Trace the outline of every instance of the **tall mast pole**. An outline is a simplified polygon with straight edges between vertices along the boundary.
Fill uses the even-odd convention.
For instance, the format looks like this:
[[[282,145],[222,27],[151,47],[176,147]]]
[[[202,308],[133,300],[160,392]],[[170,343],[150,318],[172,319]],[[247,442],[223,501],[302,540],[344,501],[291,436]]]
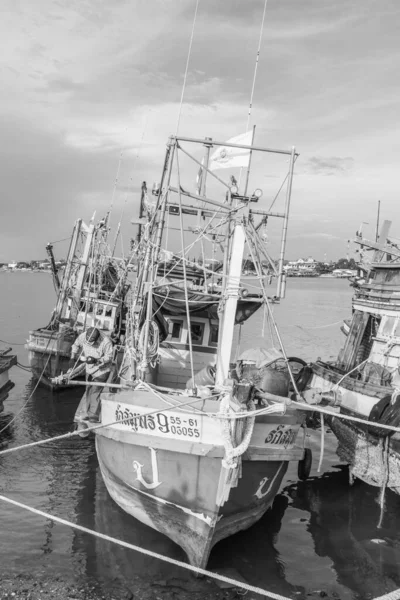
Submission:
[[[204,165],[207,168],[201,170],[201,176],[200,191],[199,189],[200,196],[205,197],[206,195],[206,183],[208,171],[206,170],[209,166],[209,159],[211,147],[212,138],[206,137],[205,140],[211,143],[205,144],[205,148]],[[204,291],[207,292],[207,276],[205,262],[204,242],[202,237],[201,239],[202,261],[203,274],[204,278]],[[201,210],[198,213],[198,224],[199,230],[201,227]],[[206,205],[203,203],[203,207]],[[203,216],[203,221],[205,218]]]
[[[141,190],[141,194],[139,212],[139,221],[143,218],[144,212],[144,202],[145,196],[147,192],[147,185],[145,181],[142,184]],[[142,223],[140,222],[139,225],[138,229],[137,240],[138,244],[140,243],[142,236]]]
[[[74,325],[79,310],[79,306],[85,277],[88,269],[89,259],[91,249],[95,230],[94,219],[94,214],[87,229],[87,237],[82,255],[78,272],[76,285],[73,294],[70,315],[70,321],[71,325]],[[89,296],[87,300],[89,302]]]
[[[236,222],[233,235],[227,279],[224,296],[226,300],[221,317],[221,322],[217,350],[216,387],[221,389],[225,381],[228,377],[233,338],[237,305],[239,294],[245,239],[245,233],[243,224]]]
[[[82,219],[78,219],[75,224],[73,232],[70,246],[67,258],[66,266],[64,271],[56,307],[54,313],[54,319],[60,318],[62,312],[66,294],[68,288],[72,270],[73,265],[73,261],[75,254],[79,236],[81,232],[82,226]]]
[[[244,196],[248,195],[247,194],[249,179],[251,167],[252,155],[252,150],[250,150],[249,161],[246,178],[246,180],[244,192]],[[255,134],[255,130],[256,126],[254,124],[253,129],[251,145],[253,146],[254,142]]]

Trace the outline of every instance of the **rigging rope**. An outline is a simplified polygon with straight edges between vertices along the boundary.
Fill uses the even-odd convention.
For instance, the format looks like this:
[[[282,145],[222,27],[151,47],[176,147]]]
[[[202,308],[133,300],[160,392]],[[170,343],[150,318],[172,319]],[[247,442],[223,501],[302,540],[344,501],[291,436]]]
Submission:
[[[177,122],[176,132],[176,136],[178,135],[180,123],[181,115],[186,84],[191,53],[197,15],[199,3],[199,0],[196,0],[196,4],[191,34],[188,52],[185,73],[184,78],[181,95],[180,104]]]
[[[58,243],[68,240],[70,240],[72,236],[71,236],[58,240],[49,242],[49,244],[53,244],[51,245]]]
[[[19,343],[7,341],[0,339],[0,343],[1,342],[7,345],[16,346],[24,346],[26,342],[22,343]]]
[[[121,165],[122,160],[123,152],[121,151],[118,163],[117,171],[115,180],[114,185],[112,197],[109,209],[109,214],[111,218],[111,213],[113,208],[115,195],[118,182]],[[109,224],[111,219],[110,217],[108,224]]]
[[[257,72],[259,59],[262,40],[264,25],[265,18],[267,5],[268,0],[265,0],[263,14],[261,24],[258,47],[257,52],[255,66],[253,79],[250,99],[247,122],[246,127],[246,131],[248,130],[250,122],[254,93],[256,81]]]

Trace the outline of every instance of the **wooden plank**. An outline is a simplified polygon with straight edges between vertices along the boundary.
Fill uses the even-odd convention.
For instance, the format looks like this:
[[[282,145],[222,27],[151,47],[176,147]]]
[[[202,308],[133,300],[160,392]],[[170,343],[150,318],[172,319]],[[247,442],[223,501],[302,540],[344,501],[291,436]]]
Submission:
[[[347,371],[352,369],[355,365],[354,363],[360,343],[364,334],[366,326],[370,317],[368,312],[355,311],[348,336],[339,361],[341,367]]]

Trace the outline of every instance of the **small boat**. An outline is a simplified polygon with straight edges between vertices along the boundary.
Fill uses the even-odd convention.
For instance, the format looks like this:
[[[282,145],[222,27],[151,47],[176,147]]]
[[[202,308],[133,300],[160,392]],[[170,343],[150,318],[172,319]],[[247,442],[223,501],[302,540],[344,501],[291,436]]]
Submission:
[[[258,310],[266,309],[273,320],[271,304],[284,296],[285,279],[283,270],[295,151],[253,147],[251,139],[241,143],[234,138],[227,143],[175,136],[168,141],[161,183],[155,190],[157,200],[137,248],[138,275],[128,312],[124,357],[117,382],[106,386],[101,395],[101,427],[94,430],[100,470],[108,491],[117,504],[128,514],[169,537],[182,547],[192,565],[205,568],[212,547],[220,540],[255,524],[272,505],[290,461],[299,462],[301,477],[307,477],[310,467],[310,451],[303,448],[303,413],[287,405],[287,398],[303,363],[275,349],[271,339],[267,348],[237,349],[237,360],[231,363],[235,331]],[[254,207],[262,192],[258,189],[249,195],[247,182],[243,193],[239,193],[238,186],[217,176],[209,166],[216,151],[222,158],[231,153],[248,168],[248,183],[252,153],[278,153],[290,161],[285,207],[281,213],[270,213]],[[274,216],[282,221],[281,250],[278,268],[269,256],[259,234],[260,229]],[[198,194],[188,191],[188,185],[181,181],[178,161],[187,156],[201,171],[202,184]],[[258,274],[249,291],[241,281],[245,248],[250,252]],[[267,293],[270,276],[263,276],[261,262],[266,259],[277,276],[277,293]],[[189,143],[206,150],[201,164],[186,147]],[[219,188],[219,196],[206,193],[206,176]],[[91,429],[92,425],[81,421],[78,427]],[[192,257],[198,253],[203,259],[195,263]]]
[[[348,421],[334,417],[331,422],[331,427],[338,440],[338,456],[349,464],[351,474],[371,485],[386,486],[400,494],[400,434],[377,426],[383,424],[398,427],[400,423],[400,376],[399,372],[400,352],[400,252],[396,244],[388,239],[391,221],[384,221],[378,241],[373,241],[357,236],[355,242],[374,254],[368,266],[364,265],[365,277],[354,289],[351,320],[344,323],[342,330],[346,336],[344,345],[335,362],[317,361],[304,369],[302,379],[306,388],[331,393],[332,403],[337,405],[341,414],[371,421],[371,426]]]
[[[70,368],[77,367],[71,357],[71,348],[77,336],[90,327],[96,327],[105,335],[110,336],[118,349],[125,335],[125,314],[124,301],[129,286],[127,282],[127,269],[124,260],[113,257],[107,242],[109,230],[108,215],[97,223],[92,218],[88,226],[79,218],[74,226],[67,260],[60,280],[50,244],[45,247],[49,255],[52,274],[57,296],[57,302],[47,326],[30,331],[26,346],[29,352],[29,362],[34,378],[40,380],[41,384],[54,389],[61,386],[65,387],[67,383],[63,376]],[[73,370],[78,378],[84,370],[84,366]]]
[[[9,371],[11,367],[17,363],[17,356],[10,354],[11,348],[5,349],[0,349],[0,414],[4,409],[4,401],[8,398],[9,392],[15,385],[9,378]]]

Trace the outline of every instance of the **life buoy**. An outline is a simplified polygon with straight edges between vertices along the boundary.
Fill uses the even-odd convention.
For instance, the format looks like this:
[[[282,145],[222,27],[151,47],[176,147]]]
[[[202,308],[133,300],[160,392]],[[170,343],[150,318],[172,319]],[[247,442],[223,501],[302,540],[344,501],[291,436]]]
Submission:
[[[298,478],[303,481],[308,479],[311,471],[312,463],[312,452],[310,448],[304,448],[304,455],[303,459],[298,462]]]

